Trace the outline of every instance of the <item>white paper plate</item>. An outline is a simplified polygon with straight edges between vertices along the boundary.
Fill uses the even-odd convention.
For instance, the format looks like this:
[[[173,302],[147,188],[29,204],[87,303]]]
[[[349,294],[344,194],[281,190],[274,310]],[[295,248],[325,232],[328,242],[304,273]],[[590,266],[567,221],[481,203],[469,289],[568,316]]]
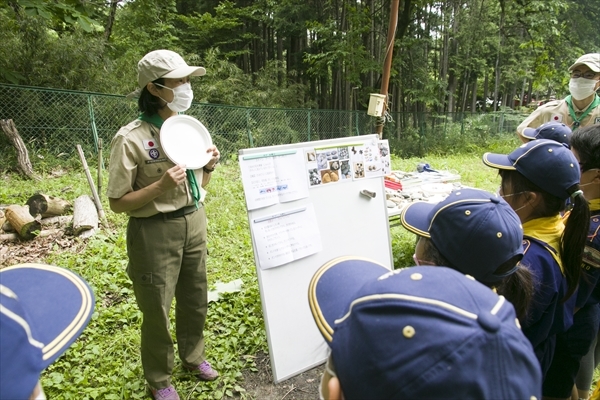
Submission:
[[[212,157],[212,153],[205,152],[212,144],[212,139],[208,131],[202,123],[193,117],[185,115],[177,115],[169,118],[164,122],[161,128],[160,135],[161,146],[169,159],[176,164],[183,164],[189,169],[198,169],[203,167],[209,162]]]

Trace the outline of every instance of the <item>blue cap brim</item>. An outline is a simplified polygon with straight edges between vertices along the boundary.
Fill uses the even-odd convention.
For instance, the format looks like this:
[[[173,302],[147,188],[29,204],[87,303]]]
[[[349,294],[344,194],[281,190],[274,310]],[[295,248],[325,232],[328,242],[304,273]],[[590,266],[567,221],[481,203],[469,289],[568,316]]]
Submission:
[[[42,353],[42,368],[45,368],[61,355],[76,339],[87,325],[93,313],[95,300],[92,290],[82,278],[70,270],[54,266],[39,264],[22,264],[1,269],[0,274],[0,284],[10,289],[17,297],[23,308],[27,311],[32,331],[36,333],[35,339],[43,344]]]
[[[488,166],[494,168],[498,169],[511,170],[517,170],[513,165],[513,163],[509,160],[508,155],[491,153],[485,153],[482,157],[483,163]]]
[[[408,230],[422,237],[431,238],[429,231],[431,222],[430,215],[432,210],[435,208],[436,204],[434,204],[423,202],[416,202],[410,204],[406,207],[403,210],[400,217],[401,224]]]
[[[526,128],[522,131],[521,136],[522,136],[529,139],[536,139],[537,133],[537,129],[535,128]]]
[[[322,266],[312,277],[309,287],[309,303],[312,315],[319,330],[329,345],[332,341],[334,332],[333,328],[335,321],[346,313],[351,302],[355,297],[356,293],[365,283],[370,282],[391,271],[390,269],[374,261],[363,258],[348,256],[344,256],[332,260]]]

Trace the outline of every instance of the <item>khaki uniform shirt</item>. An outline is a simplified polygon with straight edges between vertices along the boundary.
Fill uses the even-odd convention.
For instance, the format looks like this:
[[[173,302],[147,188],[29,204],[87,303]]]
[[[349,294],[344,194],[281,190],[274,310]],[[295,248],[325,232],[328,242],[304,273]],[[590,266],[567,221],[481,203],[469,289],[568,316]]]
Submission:
[[[135,120],[120,129],[112,140],[109,167],[109,180],[107,188],[107,197],[117,199],[130,192],[138,190],[158,181],[167,170],[176,165],[167,158],[160,144],[160,132],[158,128],[146,122],[139,120]],[[160,213],[172,212],[186,206],[194,205],[193,197],[187,179],[185,182],[157,197],[139,209],[131,210],[127,214],[134,217],[148,217]],[[203,180],[203,169],[194,170],[199,187]],[[201,200],[203,201],[206,193],[204,189],[200,187]]]
[[[536,128],[545,123],[552,121],[561,122],[573,129],[573,124],[574,122],[570,115],[567,103],[563,100],[554,100],[539,107],[528,116],[517,128],[518,135],[520,135],[526,127]],[[600,106],[596,106],[581,122],[579,127],[583,127],[595,124],[600,123]],[[579,110],[575,109],[576,115],[578,115],[587,110]]]

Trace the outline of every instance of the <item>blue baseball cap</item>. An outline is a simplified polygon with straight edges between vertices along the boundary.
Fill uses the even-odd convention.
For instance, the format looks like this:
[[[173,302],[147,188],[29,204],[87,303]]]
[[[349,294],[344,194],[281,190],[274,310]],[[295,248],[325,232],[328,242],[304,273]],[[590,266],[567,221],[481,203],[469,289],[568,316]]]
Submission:
[[[494,274],[495,270],[505,262],[517,255],[523,256],[523,232],[520,220],[509,204],[498,195],[480,189],[464,188],[452,191],[443,201],[436,204],[417,202],[409,204],[401,213],[400,220],[403,226],[410,231],[422,237],[430,238],[437,249],[451,264],[446,267],[452,267],[465,274],[469,274],[479,281],[486,283],[494,283],[517,270],[513,269],[501,275]]]
[[[78,275],[67,269],[43,264],[21,264],[0,269],[0,399],[28,399],[33,392],[43,370],[60,356],[76,339],[87,325],[94,310],[94,295],[87,283]]]
[[[536,139],[520,146],[508,155],[489,153],[483,154],[483,163],[491,167],[506,170],[516,170],[535,185],[560,199],[566,200],[572,194],[567,190],[580,182],[580,172],[577,159],[567,147],[553,140],[541,139]]]
[[[570,139],[572,135],[572,130],[568,126],[563,123],[551,121],[536,128],[525,128],[521,134],[524,137],[528,139],[546,139],[555,141],[570,146]]]
[[[483,398],[492,399],[541,398],[541,370],[530,343],[520,329],[513,306],[506,300],[482,284],[459,272],[445,267],[414,267],[391,271],[376,262],[352,257],[341,257],[324,265],[314,274],[309,287],[309,304],[316,324],[331,350],[330,362],[335,365],[326,372],[338,376],[346,400],[372,398],[381,399],[404,398],[452,399]]]

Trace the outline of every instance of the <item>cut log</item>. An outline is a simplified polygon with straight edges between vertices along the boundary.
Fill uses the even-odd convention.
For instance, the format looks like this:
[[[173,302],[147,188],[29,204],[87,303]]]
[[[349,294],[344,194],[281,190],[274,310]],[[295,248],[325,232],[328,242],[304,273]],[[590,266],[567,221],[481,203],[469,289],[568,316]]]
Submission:
[[[98,228],[99,218],[96,206],[90,196],[86,195],[82,195],[75,200],[73,210],[73,230],[75,235],[79,235],[85,231]]]
[[[15,233],[9,233],[5,234],[0,234],[0,242],[3,241],[15,241],[20,239],[19,235]],[[44,237],[61,232],[61,229],[50,229],[48,230],[44,230],[40,231],[38,237]]]
[[[9,221],[5,221],[2,226],[1,229],[5,232],[15,232],[15,228],[11,225]]]
[[[47,217],[63,215],[71,211],[72,205],[67,201],[63,199],[41,193],[31,196],[26,203],[29,207],[29,211],[32,216],[39,214],[43,217]]]
[[[27,240],[33,238],[38,235],[41,230],[41,223],[32,216],[30,215],[28,206],[11,205],[12,206],[7,207],[5,213],[7,219],[20,237]]]
[[[57,216],[46,218],[41,219],[41,223],[44,228],[51,226],[63,227],[69,224],[73,221],[73,216],[71,215],[68,215],[64,216]]]
[[[40,180],[40,178],[34,173],[32,165],[30,161],[27,149],[22,139],[19,134],[15,125],[12,119],[4,120],[3,118],[0,122],[0,126],[11,143],[15,147],[17,154],[17,169],[25,176],[30,179]]]
[[[2,227],[6,221],[6,219],[5,214],[3,210],[0,210],[0,225],[0,229],[4,229]]]

